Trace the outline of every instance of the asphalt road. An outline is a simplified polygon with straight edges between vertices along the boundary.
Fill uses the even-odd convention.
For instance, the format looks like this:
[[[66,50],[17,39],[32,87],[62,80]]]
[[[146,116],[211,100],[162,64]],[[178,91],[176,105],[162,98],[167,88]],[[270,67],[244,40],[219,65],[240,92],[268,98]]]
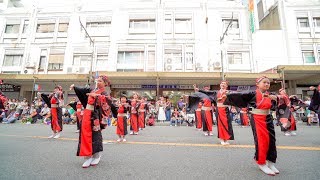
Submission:
[[[115,127],[109,127],[103,131],[103,136],[106,143],[102,155],[102,160],[98,166],[85,169],[81,168],[84,159],[75,156],[76,152],[78,134],[74,133],[76,125],[65,125],[61,140],[46,139],[50,134],[50,126],[38,124],[34,125],[14,124],[0,124],[0,180],[15,179],[41,180],[46,179],[144,179],[263,179],[295,179],[299,180],[320,179],[320,128],[315,126],[311,127],[298,125],[298,135],[294,137],[286,137],[276,128],[278,151],[278,160],[277,164],[280,174],[274,177],[270,177],[262,173],[257,167],[253,160],[254,153],[252,132],[250,128],[234,127],[235,139],[230,147],[225,147],[220,146],[216,137],[216,127],[214,127],[214,136],[206,137],[193,127],[176,127],[162,126],[148,127],[137,136],[127,136],[128,143],[116,143]]]

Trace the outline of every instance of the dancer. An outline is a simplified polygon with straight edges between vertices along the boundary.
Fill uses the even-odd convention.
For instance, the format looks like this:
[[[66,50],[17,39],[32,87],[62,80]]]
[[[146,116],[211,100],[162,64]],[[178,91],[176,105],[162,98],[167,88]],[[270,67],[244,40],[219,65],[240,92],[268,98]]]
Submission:
[[[147,103],[143,97],[142,97],[139,104],[138,111],[138,123],[140,130],[143,130],[145,127],[146,121],[145,123],[146,113],[148,109]]]
[[[0,91],[0,115],[2,112],[2,110],[3,112],[8,101],[7,97],[1,92],[3,91]],[[1,83],[3,81],[1,80],[0,80]]]
[[[312,86],[310,88],[311,91],[314,91],[311,101],[309,108],[309,110],[313,111],[318,114],[318,123],[320,127],[320,82],[317,87],[318,88],[316,88]]]
[[[80,123],[83,117],[83,107],[80,101],[75,101],[71,103],[68,104],[76,111],[76,118],[77,128],[76,133],[79,133],[80,131]]]
[[[199,102],[198,105],[198,107],[195,111],[195,116],[196,128],[199,130],[201,130],[202,126],[202,118],[201,114],[202,102]]]
[[[102,121],[103,117],[107,117],[106,110],[102,107],[113,107],[111,98],[110,98],[105,90],[105,86],[110,86],[110,82],[107,76],[101,74],[96,80],[96,89],[92,90],[88,87],[80,88],[82,87],[76,87],[73,85],[70,86],[70,90],[74,90],[84,108],[83,113],[83,117],[81,122],[81,126],[79,136],[79,141],[78,145],[77,156],[81,156],[85,157],[85,161],[82,166],[84,168],[97,165],[100,161],[101,156],[99,152],[103,151],[102,137],[101,130],[106,127],[106,123]]]
[[[119,139],[118,138],[117,142],[126,142],[125,136],[127,135],[127,113],[129,109],[129,105],[127,99],[128,98],[124,95],[121,95],[120,99],[120,103],[117,104],[118,108],[117,121],[117,125],[116,134],[118,135]]]
[[[281,131],[285,133],[283,134],[286,136],[291,136],[291,135],[295,136],[296,134],[297,133],[293,132],[297,130],[296,125],[296,123],[292,113],[294,110],[294,108],[291,103],[290,99],[286,93],[285,88],[284,90],[283,88],[279,90],[279,94],[281,94],[277,97],[280,97],[277,104],[278,104],[276,112],[276,114],[279,124],[280,122]]]
[[[63,129],[62,122],[62,111],[61,106],[63,103],[63,96],[62,87],[58,85],[54,88],[54,92],[48,95],[49,94],[46,94],[38,92],[38,96],[39,94],[41,97],[51,110],[51,126],[53,134],[47,138],[54,138],[56,139],[60,137],[60,134]]]
[[[205,136],[213,136],[212,129],[213,124],[213,120],[212,105],[214,97],[216,93],[215,91],[210,91],[210,87],[208,86],[204,87],[204,89],[203,90],[199,90],[196,86],[194,83],[194,88],[195,92],[202,93],[206,95],[204,95],[200,94],[196,95],[201,97],[202,108],[201,106],[201,115],[203,126],[203,131]],[[214,96],[212,97],[209,96]],[[196,94],[198,93],[194,93]]]
[[[248,109],[246,108],[241,108],[240,113],[240,117],[241,125],[244,127],[249,126],[249,122]]]
[[[131,100],[129,102],[131,106],[130,113],[130,131],[131,129],[130,135],[138,135],[139,130],[138,117],[138,112],[139,102],[140,102],[138,98],[138,94],[136,93],[134,93]]]
[[[217,94],[217,109],[216,113],[217,121],[218,137],[220,140],[222,145],[229,145],[229,144],[228,140],[234,140],[234,137],[232,125],[232,119],[230,115],[230,112],[229,107],[223,104],[224,102],[224,98],[222,98],[226,96],[228,86],[228,82],[223,80],[220,84],[220,89]]]
[[[273,120],[270,114],[270,110],[272,106],[272,100],[277,100],[277,97],[273,95],[269,95],[268,90],[270,86],[270,80],[265,76],[256,79],[256,85],[257,87],[256,91],[244,92],[236,92],[228,94],[223,97],[225,99],[224,104],[229,105],[240,107],[240,108],[251,107],[252,109],[250,113],[252,114],[250,121],[253,133],[255,145],[255,159],[260,169],[265,173],[273,176],[279,172],[275,166],[277,156],[276,145],[276,141]]]

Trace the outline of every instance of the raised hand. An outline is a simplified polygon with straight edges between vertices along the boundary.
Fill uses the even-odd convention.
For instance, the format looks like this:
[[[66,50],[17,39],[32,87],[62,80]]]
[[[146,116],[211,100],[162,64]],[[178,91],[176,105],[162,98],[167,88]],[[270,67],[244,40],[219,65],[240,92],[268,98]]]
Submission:
[[[309,89],[313,91],[314,89],[315,91],[315,87],[313,86],[312,85]]]
[[[73,90],[75,85],[73,84],[71,85],[70,86],[70,90]]]

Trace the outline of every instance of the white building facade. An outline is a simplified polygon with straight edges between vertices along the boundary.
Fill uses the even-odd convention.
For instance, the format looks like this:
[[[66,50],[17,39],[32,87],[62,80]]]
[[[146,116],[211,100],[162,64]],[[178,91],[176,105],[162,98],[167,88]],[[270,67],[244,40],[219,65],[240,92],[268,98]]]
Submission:
[[[90,70],[95,71],[126,72],[216,72],[222,71],[229,72],[256,72],[256,62],[252,60],[252,46],[247,7],[239,1],[221,0],[192,0],[188,1],[176,0],[133,0],[109,1],[101,0],[81,1],[61,0],[53,1],[41,0],[22,7],[9,7],[1,4],[0,23],[0,72],[4,74],[87,74]],[[230,22],[230,26],[223,41],[219,40]],[[92,39],[93,44],[86,35],[85,28]],[[3,0],[2,4],[8,2]]]
[[[254,58],[257,62],[258,66],[258,71],[263,71],[277,66],[278,65],[319,65],[320,61],[320,1],[316,0],[260,0],[258,3],[258,9],[260,24],[260,29],[254,36]]]

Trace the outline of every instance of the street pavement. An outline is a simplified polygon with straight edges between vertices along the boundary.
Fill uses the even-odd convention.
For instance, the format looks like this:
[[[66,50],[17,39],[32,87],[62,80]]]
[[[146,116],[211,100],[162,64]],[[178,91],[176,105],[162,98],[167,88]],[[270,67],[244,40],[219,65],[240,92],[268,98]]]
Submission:
[[[73,131],[77,130],[75,125],[65,125],[60,139],[46,139],[50,134],[50,126],[40,124],[28,125],[16,123],[17,124],[0,124],[0,180],[16,180],[73,179],[201,179],[280,179],[315,180],[320,178],[320,129],[317,125],[309,127],[299,123],[296,137],[286,137],[280,132],[280,128],[276,127],[278,154],[277,164],[280,174],[274,177],[270,177],[262,173],[257,167],[253,159],[254,152],[252,131],[250,127],[243,128],[234,124],[235,141],[231,142],[231,146],[221,147],[216,136],[216,127],[214,127],[214,136],[206,137],[194,127],[180,127],[160,126],[148,127],[136,136],[127,136],[128,143],[116,143],[115,127],[109,127],[103,131],[104,143],[104,149],[101,162],[98,166],[85,169],[81,168],[84,159],[76,156],[78,134]]]

